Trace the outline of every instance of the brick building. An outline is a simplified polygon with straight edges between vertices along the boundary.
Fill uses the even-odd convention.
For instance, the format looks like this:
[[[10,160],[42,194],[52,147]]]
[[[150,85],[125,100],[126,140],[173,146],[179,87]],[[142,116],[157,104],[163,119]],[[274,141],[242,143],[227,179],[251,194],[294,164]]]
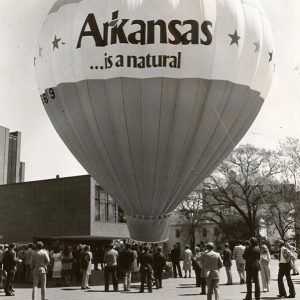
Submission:
[[[71,177],[4,185],[0,185],[0,235],[5,242],[28,242],[32,241],[36,238],[51,239],[63,238],[76,240],[95,239],[128,238],[129,236],[127,225],[123,223],[121,212],[115,201],[88,175],[82,176]]]

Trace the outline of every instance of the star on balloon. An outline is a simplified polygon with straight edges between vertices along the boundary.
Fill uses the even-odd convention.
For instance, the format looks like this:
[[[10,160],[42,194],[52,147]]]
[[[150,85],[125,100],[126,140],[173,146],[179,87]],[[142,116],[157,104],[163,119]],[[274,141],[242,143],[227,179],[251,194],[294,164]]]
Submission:
[[[255,53],[259,52],[261,48],[260,42],[259,41],[257,42],[252,43],[255,45]]]
[[[230,45],[237,44],[235,45],[239,46],[239,41],[241,38],[239,35],[238,37],[237,30],[235,30],[234,34],[228,34],[231,39],[231,41]]]
[[[269,61],[270,63],[273,59],[273,51],[269,52]]]
[[[39,47],[39,57],[43,58],[41,57],[44,57],[42,55],[43,47]]]
[[[52,41],[53,49],[54,51],[56,47],[58,49],[59,49],[59,45],[58,44],[60,40],[61,42],[61,38],[58,39],[56,35],[55,36],[53,43]]]

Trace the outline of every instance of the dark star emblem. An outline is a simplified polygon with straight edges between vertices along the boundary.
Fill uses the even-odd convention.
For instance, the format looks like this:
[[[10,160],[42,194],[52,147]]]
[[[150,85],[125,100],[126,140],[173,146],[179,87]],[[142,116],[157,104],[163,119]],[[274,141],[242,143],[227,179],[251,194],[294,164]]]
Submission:
[[[39,57],[43,58],[42,57],[42,55],[43,47],[39,47]]]
[[[270,63],[273,59],[273,51],[269,52],[269,61]]]
[[[255,53],[259,52],[261,48],[260,42],[259,41],[257,42],[252,43],[255,45]]]
[[[239,41],[241,38],[242,37],[238,36],[236,29],[234,33],[235,34],[228,34],[231,39],[231,41],[230,45],[237,44],[235,45],[239,46]]]
[[[55,34],[55,36],[53,43],[52,41],[53,47],[53,51],[55,48],[59,49],[59,44],[58,46],[59,41],[61,41],[60,37],[59,40]]]

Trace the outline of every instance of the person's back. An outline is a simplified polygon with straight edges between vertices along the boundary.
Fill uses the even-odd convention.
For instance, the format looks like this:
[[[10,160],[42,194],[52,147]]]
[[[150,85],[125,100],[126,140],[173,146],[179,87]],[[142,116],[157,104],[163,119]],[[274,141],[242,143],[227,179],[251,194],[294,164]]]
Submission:
[[[3,264],[3,269],[8,272],[9,272],[16,269],[17,262],[16,255],[15,251],[12,249],[10,249],[4,252],[2,260]]]
[[[166,260],[164,256],[161,252],[156,252],[153,256],[153,268],[156,270],[162,269],[164,268],[166,264]]]
[[[50,263],[50,259],[47,251],[43,249],[38,249],[37,251],[32,253],[30,263],[33,269],[37,269],[42,268],[46,270],[47,270],[47,267]]]
[[[115,249],[111,249],[105,253],[104,257],[104,261],[107,267],[108,266],[116,266],[117,264],[118,253]]]
[[[180,260],[180,249],[176,247],[175,247],[171,250],[170,257],[171,261],[176,262]]]
[[[132,264],[134,260],[134,252],[129,249],[125,249],[120,253],[119,258],[119,262],[120,266],[123,271],[127,271],[131,270],[133,266]]]
[[[47,267],[50,263],[50,260],[48,252],[44,249],[42,248],[44,247],[42,242],[37,242],[36,246],[37,250],[32,252],[31,258],[30,260],[30,264],[33,270],[33,284],[32,299],[35,300],[36,296],[36,292],[39,284],[40,282],[41,288],[41,296],[42,300],[46,299],[46,283]]]
[[[201,260],[203,268],[204,277],[209,277],[212,279],[218,279],[219,277],[219,270],[222,266],[222,261],[219,253],[216,252],[212,250],[210,251],[205,251],[201,257]]]
[[[30,246],[29,246],[27,250],[26,248],[25,255],[25,264],[28,265],[30,264],[31,257],[34,252]]]
[[[233,255],[233,258],[236,262],[241,263],[245,263],[245,260],[243,259],[243,255],[245,251],[246,247],[240,244],[234,247]]]
[[[258,246],[254,246],[254,247],[251,246],[247,248],[246,247],[243,257],[246,263],[245,268],[246,271],[258,271],[259,269],[260,252],[260,248]]]

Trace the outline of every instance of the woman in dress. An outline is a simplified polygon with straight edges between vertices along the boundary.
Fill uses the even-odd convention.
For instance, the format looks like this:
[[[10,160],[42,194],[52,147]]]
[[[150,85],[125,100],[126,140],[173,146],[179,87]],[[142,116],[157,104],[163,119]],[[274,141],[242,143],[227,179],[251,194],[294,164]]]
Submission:
[[[88,245],[87,244],[86,249],[87,251],[90,257],[90,258],[87,271],[88,279],[88,285],[91,285],[91,281],[92,267],[93,255],[90,249],[90,246]]]
[[[263,292],[269,292],[270,280],[270,259],[271,259],[269,251],[267,246],[265,245],[261,245],[260,262],[261,276]]]
[[[68,286],[70,285],[71,275],[72,275],[73,259],[72,250],[70,246],[66,246],[68,247],[65,247],[62,260],[62,273],[65,285]]]
[[[52,277],[53,278],[56,280],[56,285],[60,285],[61,284],[62,272],[62,260],[63,256],[59,248],[60,247],[58,247],[54,249],[54,252],[52,256],[53,260],[53,264]]]
[[[132,245],[132,248],[131,248],[134,255],[133,268],[133,276],[136,280],[137,276],[136,274],[139,272],[140,267],[139,269],[138,257],[137,248],[137,244]]]
[[[189,271],[189,278],[191,278],[192,259],[193,255],[191,250],[190,250],[188,245],[185,246],[183,261],[183,269],[185,273],[185,274],[184,278],[187,278],[187,271]]]

